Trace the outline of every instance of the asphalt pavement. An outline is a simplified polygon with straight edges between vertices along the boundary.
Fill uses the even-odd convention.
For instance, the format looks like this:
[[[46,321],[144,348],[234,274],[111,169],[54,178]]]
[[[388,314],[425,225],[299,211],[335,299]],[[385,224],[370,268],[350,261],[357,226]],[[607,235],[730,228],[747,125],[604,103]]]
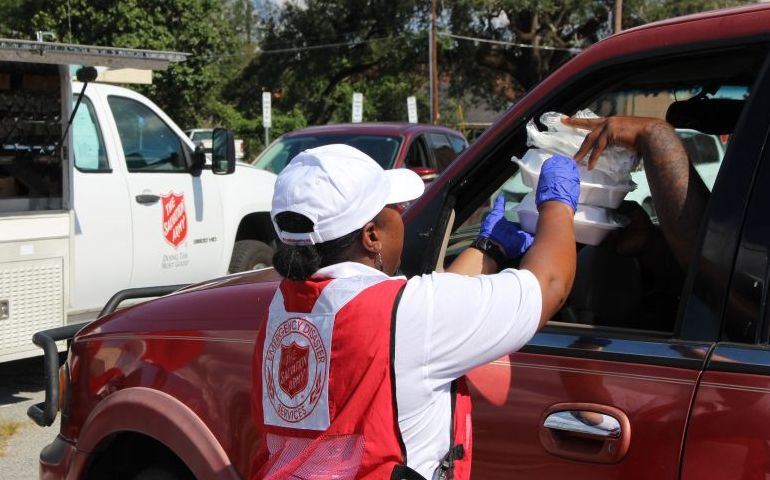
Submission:
[[[51,427],[39,427],[27,417],[26,412],[29,406],[44,400],[43,367],[42,357],[33,358],[0,364],[0,476],[4,480],[29,480],[38,478],[38,457],[42,448],[54,439],[59,429],[59,417]],[[16,432],[8,436],[8,431],[16,428]]]

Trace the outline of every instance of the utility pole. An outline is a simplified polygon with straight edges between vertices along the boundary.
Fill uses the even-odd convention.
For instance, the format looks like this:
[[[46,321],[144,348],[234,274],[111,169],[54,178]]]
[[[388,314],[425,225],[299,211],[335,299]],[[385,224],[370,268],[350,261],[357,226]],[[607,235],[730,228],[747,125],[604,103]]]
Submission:
[[[433,122],[434,115],[433,98],[433,45],[431,40],[432,36],[430,30],[429,33],[428,38],[429,42],[428,57],[429,83],[428,82],[429,90],[429,116],[430,122]]]
[[[618,33],[622,30],[623,0],[615,0],[614,19],[614,33]]]
[[[440,117],[438,98],[438,68],[436,44],[436,0],[431,0],[431,20],[430,43],[430,60],[431,86],[430,90],[431,94],[431,122],[435,125]]]

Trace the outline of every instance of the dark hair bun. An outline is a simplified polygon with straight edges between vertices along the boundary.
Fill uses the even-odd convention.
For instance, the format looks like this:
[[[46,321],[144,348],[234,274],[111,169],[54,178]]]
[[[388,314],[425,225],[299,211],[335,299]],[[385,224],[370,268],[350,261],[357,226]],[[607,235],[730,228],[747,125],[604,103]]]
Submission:
[[[319,268],[344,261],[349,260],[348,256],[352,247],[362,235],[362,228],[355,231],[336,239],[314,245],[301,246],[284,244],[280,241],[273,258],[273,265],[276,271],[284,277],[293,280],[305,280],[311,277]],[[314,225],[310,218],[292,211],[277,213],[274,219],[278,227],[284,232],[297,233],[307,233],[313,231]]]
[[[322,259],[314,246],[297,246],[280,243],[273,257],[273,265],[277,272],[284,277],[293,280],[305,280],[311,277],[321,266]]]

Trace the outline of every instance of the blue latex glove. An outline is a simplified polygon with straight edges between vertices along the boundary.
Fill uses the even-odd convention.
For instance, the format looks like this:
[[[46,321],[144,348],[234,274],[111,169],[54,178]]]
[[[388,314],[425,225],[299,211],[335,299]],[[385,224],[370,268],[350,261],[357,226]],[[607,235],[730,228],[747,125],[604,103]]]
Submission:
[[[544,202],[555,200],[569,205],[575,212],[577,205],[580,193],[580,181],[578,168],[575,161],[568,157],[562,155],[556,154],[547,159],[542,166],[538,182],[535,201],[538,208]]]
[[[504,217],[505,199],[503,195],[499,195],[496,199],[493,207],[482,222],[479,236],[489,238],[502,247],[508,260],[515,260],[522,256],[530,248],[535,238],[530,234],[522,230],[519,223],[515,223],[508,220]]]

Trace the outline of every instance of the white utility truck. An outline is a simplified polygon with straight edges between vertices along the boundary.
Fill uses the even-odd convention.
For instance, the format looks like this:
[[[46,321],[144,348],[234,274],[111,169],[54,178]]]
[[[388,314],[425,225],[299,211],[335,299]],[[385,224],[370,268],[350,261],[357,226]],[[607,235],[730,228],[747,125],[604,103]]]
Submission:
[[[274,234],[269,215],[275,175],[235,161],[232,133],[223,129],[215,132],[213,161],[206,161],[206,156],[162,110],[144,96],[124,88],[92,82],[96,75],[95,66],[152,70],[165,69],[170,62],[184,61],[186,54],[140,50],[0,39],[0,362],[35,355],[41,351],[30,342],[33,332],[93,318],[112,295],[122,289],[197,282],[216,276],[270,264]],[[83,82],[72,81],[73,68]]]

